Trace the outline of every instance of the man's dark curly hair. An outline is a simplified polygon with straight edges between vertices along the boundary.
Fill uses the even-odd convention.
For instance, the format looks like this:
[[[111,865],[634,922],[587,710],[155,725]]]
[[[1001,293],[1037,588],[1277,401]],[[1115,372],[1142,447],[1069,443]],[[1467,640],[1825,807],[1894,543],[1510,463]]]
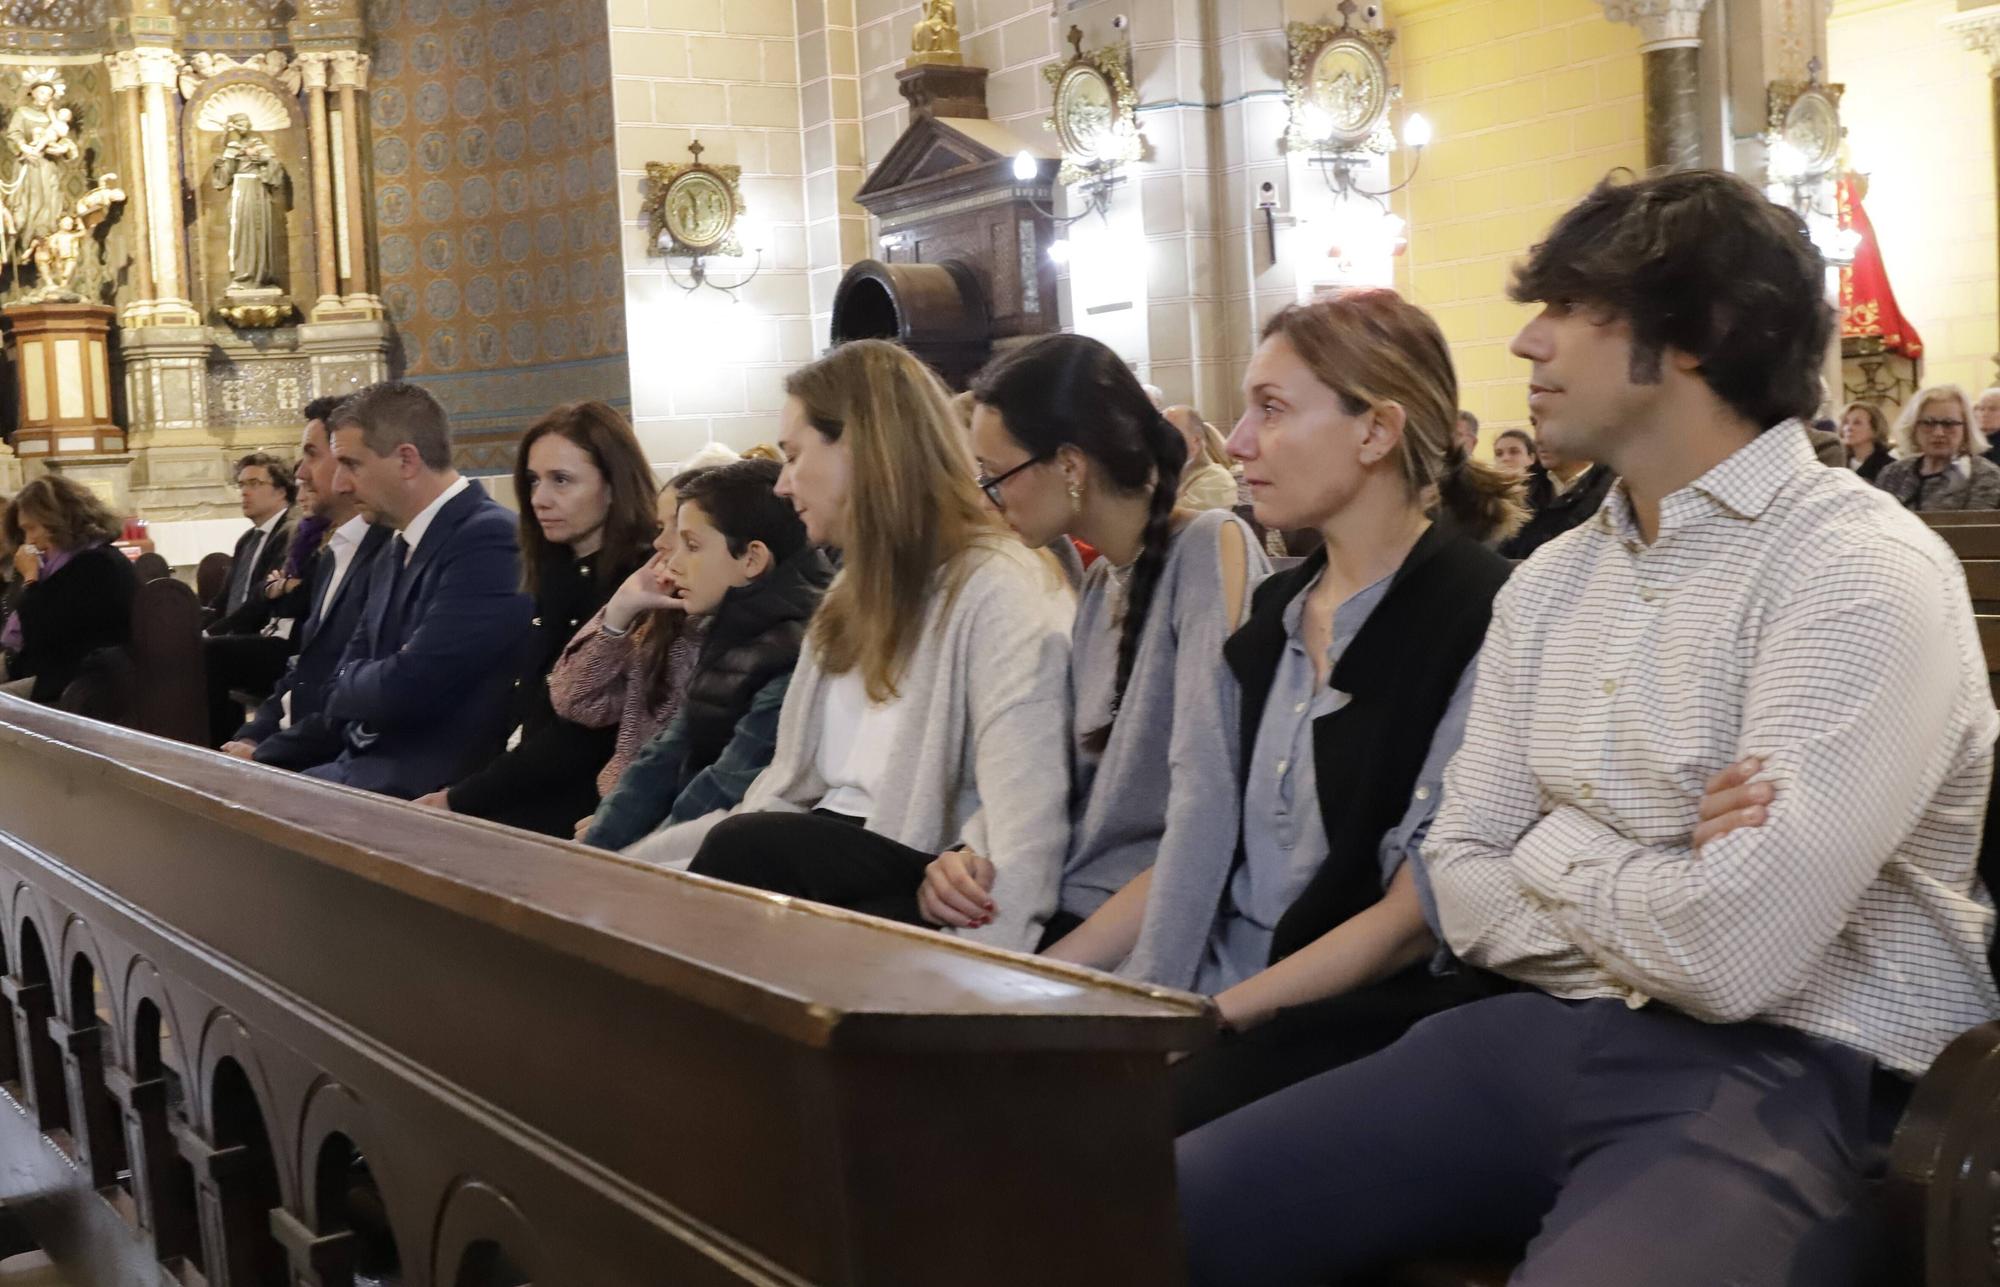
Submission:
[[[1741,178],[1717,171],[1691,170],[1638,179],[1610,176],[1565,214],[1516,270],[1508,295],[1517,302],[1565,303],[1608,311],[1629,321],[1633,333],[1632,380],[1648,384],[1661,378],[1664,349],[1671,347],[1696,357],[1702,378],[1720,399],[1761,427],[1812,415],[1822,399],[1820,375],[1835,318],[1825,298],[1825,263],[1796,213],[1774,204]]]

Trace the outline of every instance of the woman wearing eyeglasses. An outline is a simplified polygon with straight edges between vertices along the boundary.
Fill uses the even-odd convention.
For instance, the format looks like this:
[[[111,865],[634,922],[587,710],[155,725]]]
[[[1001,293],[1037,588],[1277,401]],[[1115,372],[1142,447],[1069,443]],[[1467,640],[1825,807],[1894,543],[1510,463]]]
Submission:
[[[1246,525],[1226,509],[1177,508],[1187,439],[1154,406],[1123,360],[1103,343],[1077,334],[1045,336],[995,364],[975,382],[971,440],[986,495],[1026,544],[1039,549],[1073,535],[1102,554],[1084,577],[1071,642],[1074,723],[1072,833],[1051,939],[1073,929],[1115,898],[1119,908],[1049,949],[1061,958],[1110,970],[1127,961],[1139,936],[1152,864],[1168,852],[1211,858],[1229,853],[1236,839],[1235,747],[1225,731],[1236,724],[1236,687],[1222,659],[1222,643],[1245,618],[1251,592],[1269,568]],[[943,855],[930,871],[926,889],[950,924],[969,924],[1000,911],[984,856],[960,851]]]
[[[843,564],[814,617],[783,705],[772,760],[730,815],[713,814],[656,832],[625,852],[700,874],[925,926],[950,927],[991,945],[1033,951],[1054,911],[1069,837],[1068,702],[1070,596],[1055,574],[1003,528],[982,504],[965,435],[937,378],[910,353],[885,341],[863,340],[844,345],[787,378],[780,444],[785,460],[775,491],[790,500],[814,544],[837,548]],[[992,867],[994,912],[970,923],[949,917],[925,895],[927,870],[943,853],[971,849]]]
[[[2000,509],[2000,467],[1983,458],[1989,444],[1972,418],[1969,399],[1957,385],[1938,385],[1922,390],[1905,405],[1894,430],[1906,457],[1882,468],[1875,485],[1893,495],[1912,511]]]

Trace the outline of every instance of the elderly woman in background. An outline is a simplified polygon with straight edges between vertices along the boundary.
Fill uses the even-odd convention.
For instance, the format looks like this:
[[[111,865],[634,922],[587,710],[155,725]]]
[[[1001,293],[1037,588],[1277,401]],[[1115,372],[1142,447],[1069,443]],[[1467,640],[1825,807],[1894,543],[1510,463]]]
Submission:
[[[1176,504],[1186,510],[1232,510],[1238,503],[1238,484],[1219,433],[1191,406],[1177,405],[1165,409],[1163,416],[1180,434],[1186,446],[1186,462],[1183,468]]]
[[[1864,481],[1873,483],[1894,458],[1887,421],[1880,409],[1870,402],[1856,401],[1848,403],[1841,416],[1838,432],[1845,454],[1845,464]]]
[[[93,650],[130,645],[133,601],[139,584],[129,561],[111,543],[122,531],[122,522],[100,498],[71,479],[51,473],[29,482],[17,496],[5,516],[6,542],[14,548],[13,567],[23,583],[14,611],[0,630],[0,646],[13,652],[4,691],[53,706]]]
[[[1983,456],[1989,445],[1973,420],[1970,400],[1957,385],[1939,385],[1922,390],[1907,403],[1896,425],[1896,435],[1906,457],[1882,468],[1875,483],[1915,512],[2000,509],[2000,468]]]

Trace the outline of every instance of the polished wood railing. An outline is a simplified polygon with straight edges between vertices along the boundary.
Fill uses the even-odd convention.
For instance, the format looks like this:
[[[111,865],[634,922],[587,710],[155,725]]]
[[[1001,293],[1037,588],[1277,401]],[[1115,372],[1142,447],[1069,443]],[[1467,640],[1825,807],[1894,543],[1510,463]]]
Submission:
[[[1203,1042],[1214,1021],[1205,1002],[643,866],[611,856],[298,778],[0,697],[0,989],[0,1198],[73,1281],[95,1284],[509,1287],[514,1284],[1170,1284],[1180,1281],[1165,1054]]]

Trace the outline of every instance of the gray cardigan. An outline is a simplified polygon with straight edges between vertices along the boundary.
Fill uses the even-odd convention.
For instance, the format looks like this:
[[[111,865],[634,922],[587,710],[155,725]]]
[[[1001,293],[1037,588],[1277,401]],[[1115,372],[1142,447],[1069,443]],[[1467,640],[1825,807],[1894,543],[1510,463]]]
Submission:
[[[1055,907],[1069,836],[1069,630],[1073,609],[1069,594],[1044,562],[1009,538],[995,537],[967,552],[963,583],[946,614],[942,595],[934,594],[898,688],[903,705],[899,737],[885,767],[868,829],[933,854],[964,844],[994,862],[996,918],[982,929],[956,932],[995,946],[1033,952]],[[828,791],[816,769],[826,682],[816,651],[807,644],[783,705],[773,758],[734,811],[810,811]],[[725,815],[719,812],[658,831],[624,851],[641,860],[685,868],[709,829]]]
[[[1076,695],[1077,804],[1062,892],[1062,909],[1084,918],[1158,860],[1169,870],[1227,861],[1237,839],[1239,803],[1237,764],[1238,693],[1221,648],[1270,566],[1246,524],[1227,511],[1211,510],[1192,517],[1172,540],[1116,721],[1100,757],[1083,746],[1084,737],[1108,719],[1115,679],[1124,597],[1119,576],[1101,558],[1086,575],[1072,638],[1072,680]],[[1219,541],[1223,526],[1234,525],[1243,538],[1248,571],[1238,603],[1224,603]],[[1147,964],[1137,953],[1124,972],[1147,978]]]

